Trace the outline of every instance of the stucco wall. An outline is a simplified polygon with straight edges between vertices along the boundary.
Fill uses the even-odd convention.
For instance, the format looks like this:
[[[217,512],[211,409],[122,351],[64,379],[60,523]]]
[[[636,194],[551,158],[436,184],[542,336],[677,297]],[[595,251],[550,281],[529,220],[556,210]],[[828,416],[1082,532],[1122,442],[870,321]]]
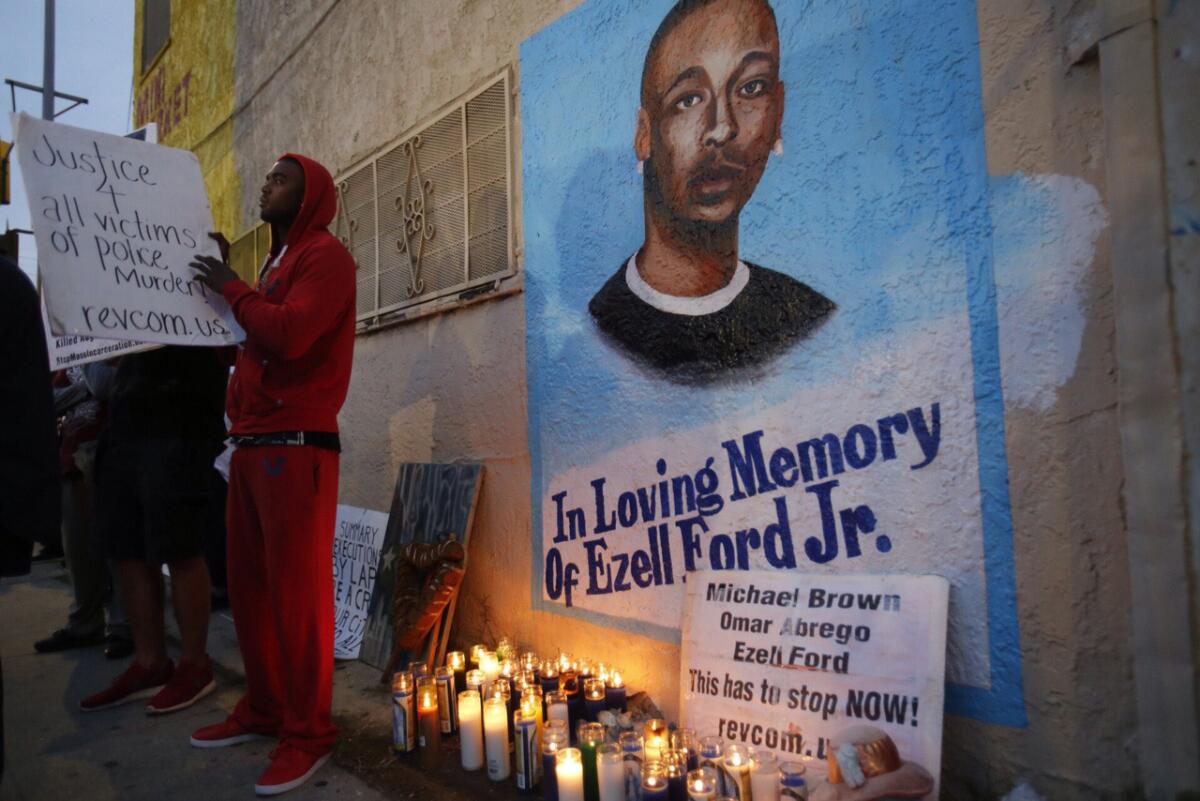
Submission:
[[[1010,294],[1001,285],[999,310],[1019,613],[1028,729],[1018,730],[947,718],[944,766],[948,798],[997,797],[1023,776],[1050,798],[1096,798],[1134,785],[1136,773],[1124,529],[1118,500],[1122,478],[1116,420],[1109,267],[1103,201],[1102,124],[1096,62],[1067,67],[1063,56],[1073,17],[1089,4],[1060,0],[978,4],[988,159],[998,199],[1017,184],[1043,192],[1061,230],[1042,230],[1038,291],[1013,280]],[[460,643],[505,634],[539,649],[620,657],[633,686],[647,689],[666,710],[676,711],[678,651],[669,645],[530,609],[530,466],[527,433],[523,295],[514,295],[358,337],[350,395],[343,413],[341,502],[387,510],[397,466],[403,461],[482,461],[486,474],[454,636]],[[233,146],[241,184],[238,223],[253,223],[259,176],[284,149],[307,152],[338,173],[499,70],[515,63],[522,40],[572,7],[575,2],[474,0],[434,4],[380,0],[287,0],[238,4]],[[1036,228],[1046,221],[1019,208],[997,210],[1018,225]],[[518,179],[515,230],[522,231]],[[1012,278],[998,266],[998,284]],[[519,161],[520,120],[514,126]]]

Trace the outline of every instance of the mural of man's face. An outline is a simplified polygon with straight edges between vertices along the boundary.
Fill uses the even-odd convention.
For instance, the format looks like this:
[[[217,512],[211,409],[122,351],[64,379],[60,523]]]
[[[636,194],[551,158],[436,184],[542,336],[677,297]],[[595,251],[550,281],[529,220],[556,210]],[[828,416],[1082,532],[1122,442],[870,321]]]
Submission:
[[[653,202],[666,205],[665,211],[676,220],[709,224],[736,223],[737,216],[753,194],[781,128],[785,93],[779,77],[779,41],[774,19],[762,0],[715,0],[688,13],[660,42],[644,76],[635,145],[638,158],[647,162],[647,182]]]

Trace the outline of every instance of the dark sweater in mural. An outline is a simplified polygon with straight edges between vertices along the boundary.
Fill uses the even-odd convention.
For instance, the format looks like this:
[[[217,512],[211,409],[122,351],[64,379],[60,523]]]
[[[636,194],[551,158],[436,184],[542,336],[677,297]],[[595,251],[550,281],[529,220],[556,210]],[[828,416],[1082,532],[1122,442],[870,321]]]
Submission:
[[[761,365],[814,331],[837,306],[829,299],[803,283],[774,270],[746,263],[749,273],[747,284],[730,303],[717,311],[698,315],[669,313],[652,306],[632,291],[626,277],[627,264],[622,266],[591,299],[588,310],[603,333],[629,355],[659,372],[666,378],[683,382],[704,382],[716,379],[732,371]]]

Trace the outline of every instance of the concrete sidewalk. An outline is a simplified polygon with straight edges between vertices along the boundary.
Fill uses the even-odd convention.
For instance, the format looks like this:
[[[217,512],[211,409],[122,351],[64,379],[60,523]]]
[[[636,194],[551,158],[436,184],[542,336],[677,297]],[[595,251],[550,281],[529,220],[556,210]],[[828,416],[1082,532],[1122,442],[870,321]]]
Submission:
[[[196,749],[187,741],[194,728],[224,719],[242,693],[241,662],[229,613],[213,614],[209,644],[217,675],[218,691],[188,710],[160,717],[146,716],[143,702],[88,714],[78,711],[79,699],[106,686],[129,662],[107,662],[100,647],[37,655],[31,644],[65,624],[70,595],[61,567],[39,563],[30,577],[0,580],[0,657],[3,661],[6,764],[0,787],[0,801],[18,801],[83,797],[91,801],[148,799],[178,801],[253,798],[253,782],[266,766],[274,741],[253,742],[227,749]],[[412,759],[397,759],[390,754],[390,693],[378,680],[378,672],[356,662],[338,664],[335,673],[334,712],[341,732],[333,759],[305,786],[284,796],[288,799],[435,799],[442,801],[518,798],[512,783],[490,783],[485,776],[461,772],[455,742],[446,740],[441,770],[421,770]]]

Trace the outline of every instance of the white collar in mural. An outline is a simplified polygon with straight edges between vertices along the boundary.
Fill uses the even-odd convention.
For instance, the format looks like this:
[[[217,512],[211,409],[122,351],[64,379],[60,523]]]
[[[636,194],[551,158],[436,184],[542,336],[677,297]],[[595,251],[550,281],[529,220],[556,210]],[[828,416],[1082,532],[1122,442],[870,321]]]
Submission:
[[[738,259],[734,275],[728,284],[720,289],[707,295],[694,297],[675,296],[658,291],[645,282],[638,271],[635,252],[626,264],[625,276],[628,287],[638,298],[658,310],[678,315],[699,316],[715,313],[726,307],[738,296],[748,283],[749,271],[745,263]]]

